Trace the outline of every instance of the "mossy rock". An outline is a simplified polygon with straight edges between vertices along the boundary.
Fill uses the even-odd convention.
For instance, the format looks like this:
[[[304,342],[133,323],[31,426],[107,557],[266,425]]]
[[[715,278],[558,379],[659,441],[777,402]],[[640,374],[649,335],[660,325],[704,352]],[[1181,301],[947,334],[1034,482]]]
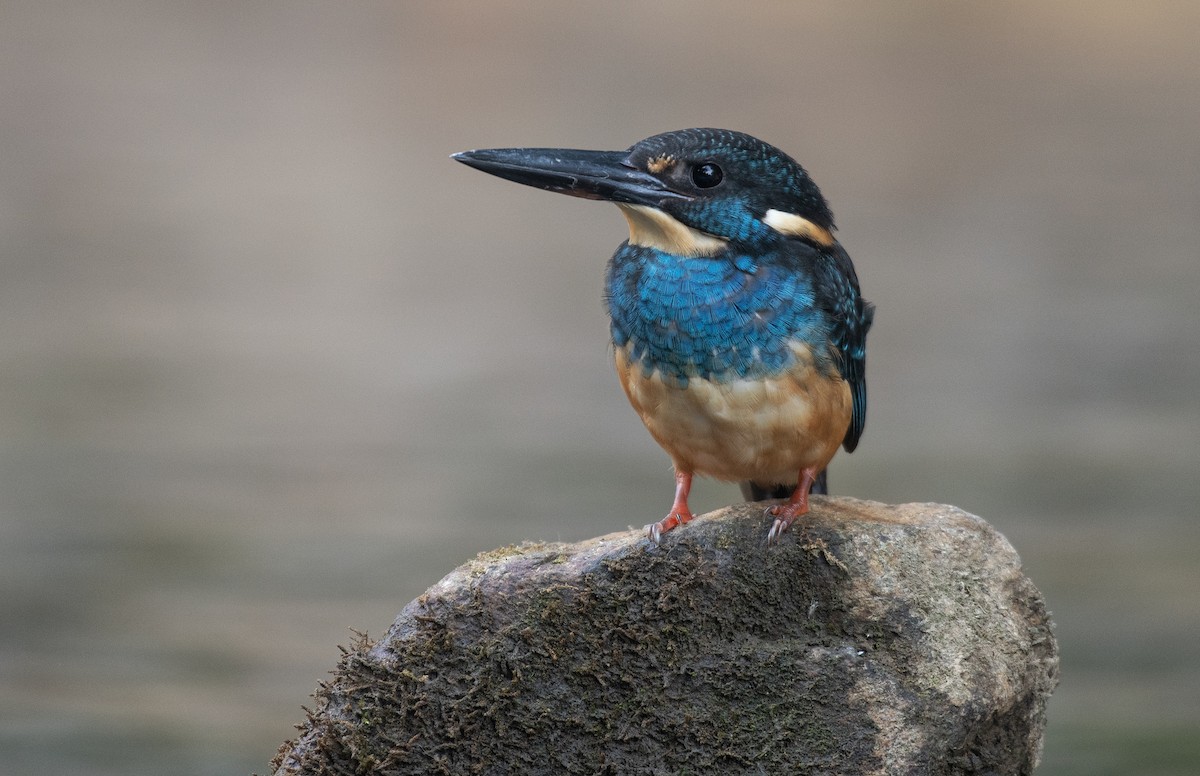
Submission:
[[[982,520],[952,507],[930,504],[886,505],[843,498],[815,498],[812,510],[775,546],[766,546],[763,505],[741,505],[710,513],[668,534],[659,548],[632,530],[573,544],[533,544],[485,553],[456,570],[406,607],[382,640],[356,643],[344,654],[334,679],[324,684],[298,739],[283,746],[273,765],[277,774],[519,774],[557,773],[1031,774],[1039,756],[1046,701],[1057,680],[1057,650],[1044,604],[1007,540]]]

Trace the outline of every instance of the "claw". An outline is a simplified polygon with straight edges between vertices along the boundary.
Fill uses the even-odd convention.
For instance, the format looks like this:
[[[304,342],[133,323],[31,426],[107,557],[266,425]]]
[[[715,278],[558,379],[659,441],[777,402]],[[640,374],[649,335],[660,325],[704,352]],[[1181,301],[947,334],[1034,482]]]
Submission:
[[[694,516],[690,512],[680,511],[673,511],[664,518],[656,523],[650,524],[645,527],[647,534],[649,540],[656,545],[661,544],[662,535],[671,530],[692,520]]]
[[[782,535],[790,526],[790,522],[781,518],[776,518],[768,534],[767,539],[768,545],[774,545],[779,541]]]
[[[772,507],[765,511],[775,518],[767,537],[767,545],[775,545],[781,538],[783,533],[787,531],[794,521],[801,515],[808,512],[808,504],[790,504]]]
[[[763,516],[775,518],[767,537],[767,541],[768,545],[773,545],[778,542],[782,534],[790,526],[790,521],[786,521],[779,517],[783,509],[783,505],[774,505],[764,509]]]
[[[765,510],[765,514],[775,518],[767,537],[768,545],[775,545],[796,519],[796,518],[809,512],[808,495],[816,475],[816,468],[806,468],[800,471],[800,480],[797,488],[787,504],[771,506]]]
[[[676,489],[675,500],[670,511],[666,517],[656,523],[645,526],[649,540],[656,545],[660,545],[662,535],[680,525],[685,524],[693,519],[693,515],[687,505],[687,497],[689,493],[692,481],[692,476],[691,472],[677,468],[675,476],[676,482]]]

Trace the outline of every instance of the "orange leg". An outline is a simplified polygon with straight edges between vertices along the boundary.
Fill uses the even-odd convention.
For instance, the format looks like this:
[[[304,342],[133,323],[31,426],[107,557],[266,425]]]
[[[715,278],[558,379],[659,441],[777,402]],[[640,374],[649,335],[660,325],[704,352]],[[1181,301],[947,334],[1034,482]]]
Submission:
[[[768,535],[768,543],[773,545],[798,517],[807,513],[809,509],[808,499],[811,488],[816,478],[818,471],[815,467],[808,467],[800,470],[799,484],[786,505],[778,505],[767,508],[766,512],[776,518]]]
[[[676,487],[674,502],[668,515],[663,519],[646,527],[649,539],[655,544],[660,544],[662,535],[671,530],[692,520],[694,516],[690,511],[687,501],[691,486],[693,476],[691,472],[677,470],[675,474]]]

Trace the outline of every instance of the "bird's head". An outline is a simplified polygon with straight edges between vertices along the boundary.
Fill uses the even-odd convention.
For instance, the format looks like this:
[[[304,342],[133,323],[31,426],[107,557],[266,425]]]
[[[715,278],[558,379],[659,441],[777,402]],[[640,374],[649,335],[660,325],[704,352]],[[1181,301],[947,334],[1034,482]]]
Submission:
[[[685,129],[652,136],[623,151],[611,152],[545,148],[490,149],[461,152],[453,157],[472,167],[523,184],[580,197],[611,201],[619,206],[630,224],[630,243],[656,248],[677,255],[716,255],[733,246],[754,248],[779,239],[800,239],[828,248],[834,244],[832,215],[819,190],[802,167],[784,152],[747,134],[722,129]]]

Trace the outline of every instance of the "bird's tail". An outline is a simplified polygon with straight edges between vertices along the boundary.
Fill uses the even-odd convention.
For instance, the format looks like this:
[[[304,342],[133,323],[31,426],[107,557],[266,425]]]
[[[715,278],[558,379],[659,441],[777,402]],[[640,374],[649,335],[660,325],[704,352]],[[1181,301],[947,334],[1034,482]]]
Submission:
[[[793,485],[769,484],[746,481],[739,484],[744,498],[750,502],[776,499],[789,499],[795,489]],[[810,494],[823,495],[828,495],[827,480],[827,470],[823,468],[816,478],[810,490]]]

